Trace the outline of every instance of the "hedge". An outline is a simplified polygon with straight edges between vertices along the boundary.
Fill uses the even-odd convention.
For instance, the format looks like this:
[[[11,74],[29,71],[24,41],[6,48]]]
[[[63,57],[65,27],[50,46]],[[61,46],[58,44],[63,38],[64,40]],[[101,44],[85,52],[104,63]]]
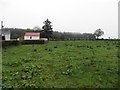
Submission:
[[[24,45],[27,44],[44,44],[46,42],[43,40],[24,40],[19,42],[22,42],[20,43]]]
[[[42,40],[23,40],[19,41],[17,40],[13,40],[7,41],[4,40],[0,41],[1,43],[2,41],[2,46],[3,48],[9,46],[23,45],[25,45],[28,44],[26,45],[31,44],[43,44],[48,43],[46,41]]]
[[[15,46],[20,44],[19,41],[2,41],[2,46],[3,48],[9,46]]]

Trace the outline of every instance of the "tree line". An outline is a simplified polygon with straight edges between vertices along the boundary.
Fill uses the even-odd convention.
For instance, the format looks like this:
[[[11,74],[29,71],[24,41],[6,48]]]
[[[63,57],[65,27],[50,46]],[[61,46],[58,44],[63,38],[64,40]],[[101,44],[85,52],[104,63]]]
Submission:
[[[11,39],[17,39],[17,38],[22,36],[26,33],[24,32],[34,32],[32,31],[36,32],[40,32],[41,33],[40,37],[43,38],[48,38],[50,40],[73,40],[88,39],[99,39],[97,38],[101,36],[105,33],[100,29],[95,30],[95,32],[93,33],[79,33],[65,32],[53,31],[52,24],[51,26],[51,21],[48,20],[48,19],[42,23],[44,23],[44,27],[43,25],[42,29],[38,26],[36,26],[32,29],[26,29],[12,28],[5,28],[2,30],[6,29],[9,29],[11,33]]]
[[[96,34],[88,33],[79,33],[65,32],[53,31],[52,33],[52,37],[51,35],[50,40],[72,40],[87,39],[97,39],[95,35]],[[41,36],[39,37],[44,38],[46,37],[45,33],[41,30],[26,29],[12,28],[6,28],[4,29],[9,29],[11,33],[11,39],[17,39],[17,38],[22,36],[26,33],[24,32],[34,32],[32,31],[36,32],[40,32],[41,34]]]

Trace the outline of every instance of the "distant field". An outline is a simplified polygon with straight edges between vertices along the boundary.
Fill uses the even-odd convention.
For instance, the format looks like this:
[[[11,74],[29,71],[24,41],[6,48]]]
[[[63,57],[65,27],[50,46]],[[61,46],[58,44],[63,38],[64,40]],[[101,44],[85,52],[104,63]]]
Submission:
[[[16,88],[29,87],[35,88],[39,87],[48,88],[82,88],[86,87],[97,88],[99,87],[104,88],[111,88],[118,87],[118,57],[119,59],[118,53],[118,49],[119,45],[118,45],[117,41],[86,41],[82,40],[80,41],[51,41],[47,44],[41,45],[23,45],[11,47],[4,49],[3,50],[2,58],[3,75],[3,79],[2,84],[3,82],[3,87],[12,87]]]

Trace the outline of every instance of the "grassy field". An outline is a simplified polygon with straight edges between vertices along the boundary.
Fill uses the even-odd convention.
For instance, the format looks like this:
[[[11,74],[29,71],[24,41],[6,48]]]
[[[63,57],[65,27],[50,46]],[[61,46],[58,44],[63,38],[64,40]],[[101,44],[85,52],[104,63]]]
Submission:
[[[47,44],[39,45],[23,45],[11,47],[4,49],[2,55],[3,79],[2,84],[3,82],[3,87],[12,87],[16,88],[29,87],[33,87],[38,88],[36,87],[47,88],[82,88],[86,87],[91,88],[99,88],[97,87],[104,88],[113,88],[118,87],[118,57],[119,59],[118,53],[118,49],[119,45],[118,45],[117,41],[86,41],[82,40],[80,41],[51,41]]]

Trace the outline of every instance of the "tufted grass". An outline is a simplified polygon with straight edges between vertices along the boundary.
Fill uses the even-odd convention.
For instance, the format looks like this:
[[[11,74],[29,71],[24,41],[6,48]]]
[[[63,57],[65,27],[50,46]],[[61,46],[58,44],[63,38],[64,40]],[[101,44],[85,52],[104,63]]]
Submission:
[[[12,47],[8,47],[10,48],[3,49],[2,56],[2,73],[3,71],[2,78],[3,76],[2,83],[2,87],[7,88],[24,88],[28,87],[33,88],[81,88],[114,88],[118,87],[118,57],[119,59],[118,52],[118,48],[119,46],[117,41],[103,41],[105,40],[99,41],[82,40],[80,41],[51,41],[47,44],[41,45],[23,45]]]

